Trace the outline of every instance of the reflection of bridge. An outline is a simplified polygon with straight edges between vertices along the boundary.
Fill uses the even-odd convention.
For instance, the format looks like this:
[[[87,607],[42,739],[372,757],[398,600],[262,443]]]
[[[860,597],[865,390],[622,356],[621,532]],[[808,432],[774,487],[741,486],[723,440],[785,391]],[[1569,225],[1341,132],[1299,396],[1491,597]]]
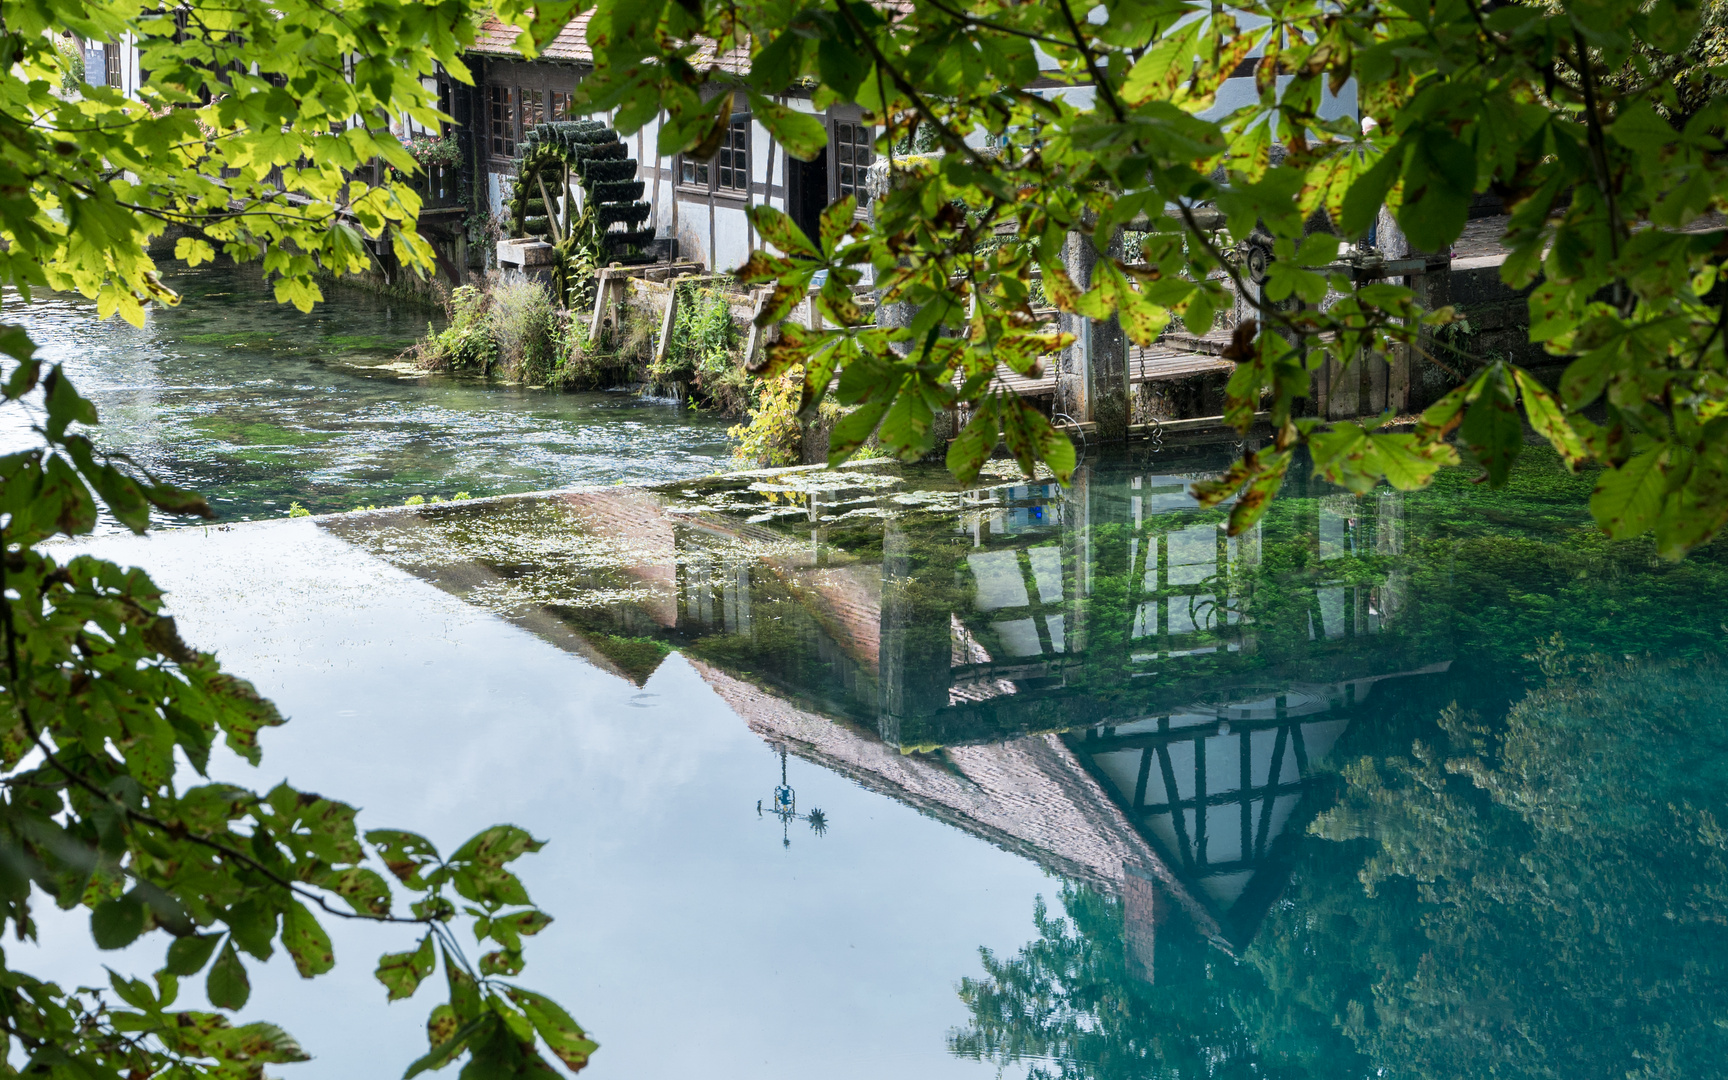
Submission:
[[[752,518],[693,511],[647,493],[589,492],[562,500],[592,538],[620,552],[614,572],[619,599],[598,610],[541,609],[591,643],[586,655],[649,639],[680,649],[751,728],[778,745],[1063,874],[1123,895],[1130,915],[1130,948],[1151,977],[1173,916],[1228,949],[1246,944],[1285,880],[1285,838],[1311,815],[1316,775],[1380,681],[1444,668],[1409,622],[1410,599],[1398,568],[1403,526],[1400,497],[1281,499],[1252,534],[1228,539],[1219,524],[1228,508],[1201,512],[1187,495],[1187,471],[1120,468],[1082,473],[1069,491],[1047,484],[969,492],[937,512],[855,497],[836,508],[817,497]]]

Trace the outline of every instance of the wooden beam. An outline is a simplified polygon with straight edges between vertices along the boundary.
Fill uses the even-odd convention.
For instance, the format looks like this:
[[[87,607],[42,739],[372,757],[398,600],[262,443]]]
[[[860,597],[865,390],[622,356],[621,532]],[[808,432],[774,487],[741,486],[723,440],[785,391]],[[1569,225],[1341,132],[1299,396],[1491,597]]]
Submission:
[[[656,366],[663,366],[666,360],[675,319],[678,301],[678,284],[687,275],[679,275],[669,282],[669,290],[666,309],[663,317],[659,339],[656,344],[655,357]]]

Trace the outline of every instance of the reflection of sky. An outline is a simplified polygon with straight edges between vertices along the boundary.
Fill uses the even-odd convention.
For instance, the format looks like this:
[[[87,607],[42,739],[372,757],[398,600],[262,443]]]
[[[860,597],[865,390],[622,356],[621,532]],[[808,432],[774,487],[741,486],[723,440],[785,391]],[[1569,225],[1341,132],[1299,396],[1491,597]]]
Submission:
[[[789,774],[802,810],[821,807],[832,824],[821,840],[797,823],[784,851],[779,824],[754,812],[778,778],[778,760],[679,658],[669,659],[642,691],[350,548],[304,520],[98,541],[98,553],[145,565],[167,589],[184,633],[276,700],[293,722],[264,736],[265,768],[255,772],[229,758],[217,773],[260,788],[286,777],[362,806],[362,827],[414,827],[449,849],[483,825],[512,820],[552,843],[519,864],[531,894],[559,920],[530,946],[523,983],[554,995],[603,1043],[588,1077],[897,1076],[977,1075],[983,1066],[947,1057],[944,1035],[967,1018],[954,984],[975,971],[980,944],[1007,953],[1024,943],[1034,896],[1055,886],[1033,865],[793,757]],[[324,1078],[393,1076],[424,1049],[423,1020],[433,991],[388,1007],[371,973],[378,953],[410,945],[404,932],[342,924],[334,929],[340,966],[329,976],[303,983],[281,958],[253,972],[254,1003],[244,1017],[281,1021],[318,1059],[283,1075]],[[84,920],[44,910],[42,947],[10,946],[15,961],[71,984],[99,982],[101,961],[138,976],[158,966],[165,940],[102,956],[91,949]]]

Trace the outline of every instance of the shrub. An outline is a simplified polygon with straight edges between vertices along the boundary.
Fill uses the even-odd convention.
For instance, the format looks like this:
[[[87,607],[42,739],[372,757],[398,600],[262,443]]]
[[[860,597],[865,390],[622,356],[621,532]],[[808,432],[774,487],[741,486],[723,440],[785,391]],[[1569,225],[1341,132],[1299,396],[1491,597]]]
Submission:
[[[739,441],[733,452],[735,460],[747,465],[774,466],[797,464],[802,456],[802,425],[797,414],[802,391],[803,369],[798,365],[775,380],[756,383],[759,393],[748,422],[730,428],[727,435]]]
[[[417,343],[408,355],[424,370],[484,375],[490,371],[499,353],[490,325],[491,296],[487,286],[464,285],[452,290],[446,303],[447,327],[439,332],[428,326],[428,337]]]
[[[497,343],[499,369],[506,378],[534,383],[554,382],[561,361],[568,317],[541,283],[520,278],[510,278],[497,283],[492,292],[492,334]]]
[[[649,367],[650,378],[657,386],[668,387],[678,383],[717,381],[734,372],[737,366],[734,351],[739,342],[728,299],[728,290],[720,285],[699,285],[682,281],[678,286],[678,308],[664,360]]]
[[[409,352],[413,361],[425,370],[474,375],[493,375],[534,383],[558,382],[566,350],[568,318],[541,283],[492,275],[477,285],[464,285],[452,291],[446,304],[448,324],[442,332],[429,329],[429,334]]]

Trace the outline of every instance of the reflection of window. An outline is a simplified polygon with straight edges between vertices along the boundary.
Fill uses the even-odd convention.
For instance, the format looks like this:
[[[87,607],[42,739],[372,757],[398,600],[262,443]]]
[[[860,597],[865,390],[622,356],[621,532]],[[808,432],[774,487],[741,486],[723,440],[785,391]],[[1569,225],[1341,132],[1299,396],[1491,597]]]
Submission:
[[[515,87],[494,86],[489,87],[491,153],[496,157],[516,157],[517,91]]]
[[[747,116],[734,116],[731,120],[728,130],[718,155],[717,183],[720,189],[746,191],[749,185],[748,152],[751,119]]]
[[[1167,537],[1168,559],[1167,582],[1171,585],[1200,583],[1213,576],[1216,570],[1218,531],[1214,526],[1202,525],[1171,532]]]
[[[545,121],[545,91],[537,89],[526,89],[521,91],[522,110],[521,121],[521,130],[525,132],[529,129]]]
[[[548,119],[554,121],[566,121],[570,119],[571,93],[555,90],[550,92],[548,107],[549,111]]]
[[[850,122],[839,122],[835,124],[836,198],[843,198],[849,195],[855,196],[861,206],[869,197],[866,184],[868,170],[873,161],[873,135],[870,127]]]

